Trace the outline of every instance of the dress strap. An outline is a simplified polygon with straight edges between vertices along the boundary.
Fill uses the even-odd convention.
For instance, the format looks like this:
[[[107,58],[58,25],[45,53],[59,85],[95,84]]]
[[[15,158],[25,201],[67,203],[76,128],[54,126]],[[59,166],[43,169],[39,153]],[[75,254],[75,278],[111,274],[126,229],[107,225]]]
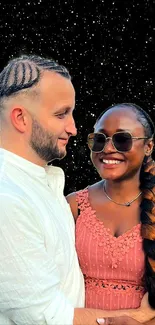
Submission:
[[[89,200],[88,191],[88,187],[84,189],[77,192],[76,193],[76,201],[78,204],[78,215],[79,215],[81,211],[82,211],[89,206]]]

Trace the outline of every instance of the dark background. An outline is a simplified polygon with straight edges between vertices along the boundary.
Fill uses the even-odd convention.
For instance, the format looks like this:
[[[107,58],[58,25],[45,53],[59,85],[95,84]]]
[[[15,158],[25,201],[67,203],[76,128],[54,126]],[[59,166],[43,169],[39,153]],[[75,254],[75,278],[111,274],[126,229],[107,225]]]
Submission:
[[[90,162],[89,153],[86,143],[87,134],[91,132],[97,116],[108,106],[120,102],[134,102],[144,108],[154,120],[155,112],[155,1],[147,0],[112,0],[97,0],[83,0],[79,1],[53,0],[47,2],[43,0],[33,1],[21,1],[0,3],[0,29],[1,33],[0,48],[0,69],[4,66],[10,58],[25,53],[31,53],[51,57],[68,68],[72,76],[72,80],[76,90],[76,109],[74,114],[78,130],[78,136],[70,141],[68,148],[68,155],[61,162],[57,161],[53,164],[61,166],[66,174],[66,185],[65,192],[68,193],[82,188],[96,181],[98,177]]]

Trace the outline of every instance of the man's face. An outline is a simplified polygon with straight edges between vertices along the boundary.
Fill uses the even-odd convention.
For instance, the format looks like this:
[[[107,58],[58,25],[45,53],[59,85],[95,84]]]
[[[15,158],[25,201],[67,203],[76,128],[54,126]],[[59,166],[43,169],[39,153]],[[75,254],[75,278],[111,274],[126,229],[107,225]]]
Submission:
[[[39,96],[36,101],[36,103],[33,107],[33,113],[31,112],[31,126],[30,145],[40,158],[46,162],[56,159],[62,159],[66,154],[66,146],[70,137],[76,135],[76,130],[75,123],[73,117],[73,111],[75,104],[75,92],[72,84],[70,80],[58,74],[53,72],[45,71],[38,85],[39,89]]]

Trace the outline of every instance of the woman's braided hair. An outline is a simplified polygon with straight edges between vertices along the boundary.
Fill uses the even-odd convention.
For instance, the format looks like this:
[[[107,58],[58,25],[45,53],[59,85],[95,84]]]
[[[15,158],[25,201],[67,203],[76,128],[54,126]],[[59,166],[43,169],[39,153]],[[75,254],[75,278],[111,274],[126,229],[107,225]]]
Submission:
[[[140,176],[140,187],[143,193],[142,200],[140,207],[141,207],[141,211],[140,218],[142,226],[143,247],[145,254],[145,263],[146,267],[145,272],[145,281],[146,289],[148,292],[148,297],[149,303],[151,307],[155,308],[155,163],[150,155],[149,157],[145,156],[141,169]],[[135,104],[131,103],[120,103],[122,104],[117,104],[109,107],[103,112],[99,116],[96,123],[97,123],[105,112],[114,107],[128,108],[135,112],[137,117],[137,120],[143,125],[146,137],[154,139],[155,131],[154,124],[149,115],[139,106]]]

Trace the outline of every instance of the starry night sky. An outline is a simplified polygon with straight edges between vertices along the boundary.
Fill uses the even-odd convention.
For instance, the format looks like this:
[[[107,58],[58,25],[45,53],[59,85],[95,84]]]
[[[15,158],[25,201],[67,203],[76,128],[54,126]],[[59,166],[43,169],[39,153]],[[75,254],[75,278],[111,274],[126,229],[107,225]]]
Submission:
[[[78,136],[69,141],[67,157],[60,161],[55,161],[55,165],[61,166],[66,174],[66,181],[65,194],[83,188],[99,179],[97,174],[91,164],[89,156],[89,151],[86,144],[87,134],[91,132],[96,118],[107,106],[120,102],[134,102],[146,109],[154,120],[155,106],[155,0],[149,0],[104,0],[61,0],[51,0],[47,2],[43,0],[33,1],[11,1],[4,4],[0,3],[0,30],[1,34],[0,47],[1,51],[0,62],[0,69],[4,66],[10,58],[26,53],[37,54],[53,58],[61,64],[65,65],[69,69],[76,92],[76,109],[74,114],[78,130]]]

